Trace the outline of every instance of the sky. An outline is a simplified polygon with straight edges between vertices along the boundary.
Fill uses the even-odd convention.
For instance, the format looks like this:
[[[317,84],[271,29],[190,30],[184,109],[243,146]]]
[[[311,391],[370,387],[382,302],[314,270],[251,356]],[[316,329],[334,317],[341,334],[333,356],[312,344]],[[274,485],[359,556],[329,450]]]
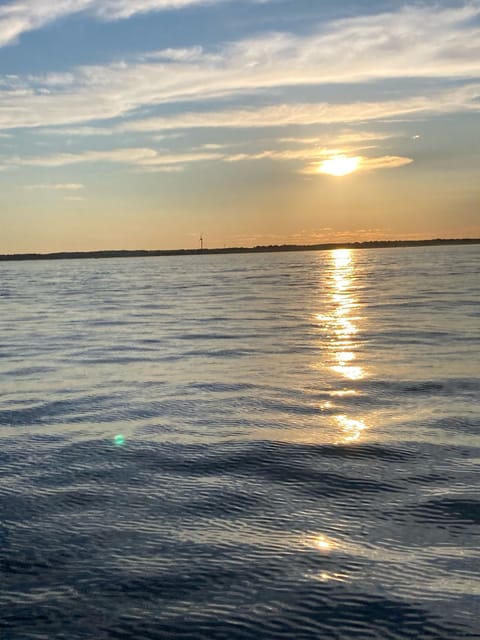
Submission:
[[[163,0],[0,0],[0,253],[141,249],[198,248],[201,236],[206,247],[300,244],[365,240],[480,237],[480,0],[447,2],[383,0]]]

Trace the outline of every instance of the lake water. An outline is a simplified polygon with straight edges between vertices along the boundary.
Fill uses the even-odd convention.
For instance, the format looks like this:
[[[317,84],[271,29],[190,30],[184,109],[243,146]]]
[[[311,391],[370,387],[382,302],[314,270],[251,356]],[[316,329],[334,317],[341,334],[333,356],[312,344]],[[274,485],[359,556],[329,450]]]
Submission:
[[[2,640],[152,639],[221,640],[479,639],[480,409],[480,246],[370,250],[0,263],[0,379],[0,627]]]

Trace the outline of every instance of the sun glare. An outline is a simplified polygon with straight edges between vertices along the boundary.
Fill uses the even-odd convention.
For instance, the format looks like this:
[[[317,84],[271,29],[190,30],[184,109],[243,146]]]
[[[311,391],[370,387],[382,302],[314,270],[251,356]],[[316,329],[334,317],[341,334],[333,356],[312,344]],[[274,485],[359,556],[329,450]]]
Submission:
[[[352,173],[358,169],[360,162],[360,157],[349,157],[338,155],[325,160],[319,165],[318,171],[329,175],[338,176],[343,176]]]

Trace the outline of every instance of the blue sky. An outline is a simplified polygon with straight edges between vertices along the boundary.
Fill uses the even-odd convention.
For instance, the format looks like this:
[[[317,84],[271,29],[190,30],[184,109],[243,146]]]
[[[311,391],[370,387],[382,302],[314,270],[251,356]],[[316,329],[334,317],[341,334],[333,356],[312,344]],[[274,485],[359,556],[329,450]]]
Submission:
[[[0,252],[83,250],[109,248],[170,248],[196,246],[201,232],[210,246],[375,239],[480,236],[479,148],[480,72],[480,2],[430,2],[281,0],[16,0],[0,4]]]

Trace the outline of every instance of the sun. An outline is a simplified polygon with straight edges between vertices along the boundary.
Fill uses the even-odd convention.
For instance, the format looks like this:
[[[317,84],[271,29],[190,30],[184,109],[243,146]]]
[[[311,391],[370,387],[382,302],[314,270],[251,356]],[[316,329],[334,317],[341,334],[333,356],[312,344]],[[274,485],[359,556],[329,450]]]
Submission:
[[[352,173],[358,169],[360,162],[360,157],[349,157],[342,155],[337,155],[323,161],[318,168],[318,172],[336,176],[343,176]]]

